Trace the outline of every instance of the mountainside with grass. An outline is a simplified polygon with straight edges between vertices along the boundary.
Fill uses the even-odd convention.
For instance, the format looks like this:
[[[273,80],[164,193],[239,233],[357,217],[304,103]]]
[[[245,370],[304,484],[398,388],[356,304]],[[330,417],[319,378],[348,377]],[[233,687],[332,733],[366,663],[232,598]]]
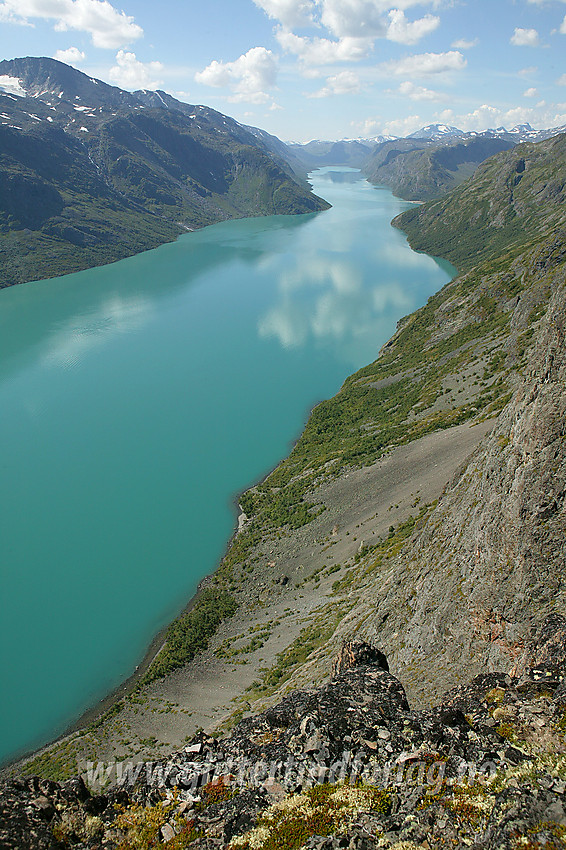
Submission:
[[[405,212],[395,220],[395,224],[407,232],[411,246],[418,251],[432,252],[449,260],[463,271],[467,271],[481,262],[501,257],[503,263],[508,263],[528,248],[556,241],[559,257],[564,238],[566,186],[566,134],[561,134],[536,144],[521,144],[509,151],[480,165],[471,180],[447,197]]]
[[[363,171],[370,182],[389,186],[394,194],[407,200],[424,201],[444,195],[471,176],[479,164],[489,157],[514,146],[514,140],[482,136],[462,139],[451,136],[444,138],[433,137],[400,139],[378,145],[363,166]]]
[[[181,233],[225,219],[259,215],[307,213],[328,208],[275,150],[237,122],[207,107],[186,105],[161,92],[125,92],[51,59],[27,58],[0,62],[4,93],[0,93],[0,224],[0,286],[54,276],[117,260],[176,238]]]

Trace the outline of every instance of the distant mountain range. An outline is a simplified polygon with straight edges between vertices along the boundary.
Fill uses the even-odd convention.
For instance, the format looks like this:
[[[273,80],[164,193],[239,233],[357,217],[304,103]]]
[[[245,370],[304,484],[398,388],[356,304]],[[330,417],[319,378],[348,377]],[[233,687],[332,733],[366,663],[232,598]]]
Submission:
[[[542,141],[564,132],[566,127],[535,131],[529,124],[519,125],[509,130],[503,127],[479,132],[473,131],[467,132],[445,124],[434,124],[424,127],[404,138],[382,136],[371,140],[358,139],[335,141],[315,140],[302,145],[291,142],[288,146],[294,156],[308,169],[329,165],[345,165],[360,168],[370,182],[388,186],[397,196],[414,201],[426,201],[446,194],[472,175],[479,164],[493,155],[521,143]]]
[[[479,164],[495,154],[514,147],[514,143],[506,138],[494,138],[483,135],[472,137],[451,135],[442,141],[419,138],[407,138],[381,144],[376,147],[362,168],[370,183],[388,186],[398,196],[408,200],[424,201],[440,197],[453,189],[473,174]]]
[[[503,127],[481,131],[464,131],[452,126],[441,124],[428,125],[411,134],[406,138],[417,139],[428,139],[434,141],[446,140],[452,138],[468,139],[480,137],[489,138],[505,138],[517,143],[529,141],[542,141],[566,131],[566,125],[550,129],[536,130],[528,123],[514,126],[510,131]]]
[[[372,139],[314,140],[306,144],[285,143],[261,129],[245,126],[208,107],[185,104],[163,91],[124,91],[50,58],[28,58],[0,61],[0,287],[58,275],[117,260],[177,238],[181,233],[225,219],[259,215],[304,213],[328,209],[328,203],[313,194],[306,180],[308,170],[327,165],[345,165],[360,169],[372,183],[389,186],[396,195],[411,200],[426,200],[444,195],[468,178],[484,159],[523,142],[545,140],[566,129],[535,130],[529,125],[468,133],[446,124],[428,125],[403,140],[384,135]]]
[[[308,170],[328,165],[346,165],[353,167],[362,168],[375,147],[376,142],[368,140],[351,140],[329,141],[314,140],[305,144],[289,143],[287,148]]]
[[[0,190],[0,286],[48,277],[110,262],[169,241],[184,232],[224,219],[258,215],[304,213],[328,208],[328,203],[316,197],[281,152],[282,142],[259,131],[255,132],[213,109],[180,102],[164,92],[142,91],[131,93],[97,80],[51,58],[26,58],[0,62]]]

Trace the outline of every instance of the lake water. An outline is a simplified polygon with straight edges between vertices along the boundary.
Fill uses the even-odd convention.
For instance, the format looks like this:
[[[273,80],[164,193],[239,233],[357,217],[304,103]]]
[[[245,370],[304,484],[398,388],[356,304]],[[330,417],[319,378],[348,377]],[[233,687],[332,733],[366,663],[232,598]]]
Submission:
[[[403,235],[389,226],[390,219],[409,205],[364,181],[352,169],[323,169],[311,175],[314,190],[333,204],[332,210],[318,214],[250,219],[215,225],[157,249],[105,267],[0,291],[0,542],[1,564],[0,636],[1,676],[0,759],[50,740],[133,671],[155,633],[184,607],[200,579],[217,565],[236,523],[235,496],[270,470],[288,452],[316,401],[334,394],[348,374],[374,359],[400,317],[417,308],[453,275],[451,267],[409,250]]]

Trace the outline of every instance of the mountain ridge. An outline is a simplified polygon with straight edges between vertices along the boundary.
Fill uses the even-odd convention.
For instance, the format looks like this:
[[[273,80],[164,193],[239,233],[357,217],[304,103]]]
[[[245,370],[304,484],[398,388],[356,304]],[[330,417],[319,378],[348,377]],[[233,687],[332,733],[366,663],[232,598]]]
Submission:
[[[253,215],[306,213],[327,209],[329,204],[315,196],[308,185],[276,151],[237,122],[207,107],[193,107],[157,93],[127,92],[94,79],[55,60],[27,58],[0,62],[0,76],[18,81],[24,95],[0,94],[0,239],[5,259],[0,265],[0,286],[60,275],[117,260],[174,239],[186,231],[227,219]],[[31,214],[28,199],[41,200],[42,213]]]

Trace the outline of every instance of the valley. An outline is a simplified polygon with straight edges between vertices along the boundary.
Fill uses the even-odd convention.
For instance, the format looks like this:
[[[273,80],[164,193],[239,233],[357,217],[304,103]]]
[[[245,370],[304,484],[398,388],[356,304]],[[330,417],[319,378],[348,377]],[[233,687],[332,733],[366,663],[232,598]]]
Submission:
[[[27,829],[37,836],[23,846],[48,848],[70,842],[86,848],[151,846],[257,848],[382,848],[477,847],[560,847],[564,846],[566,602],[564,536],[566,532],[565,373],[566,133],[520,129],[469,136],[445,125],[423,128],[423,137],[376,140],[367,157],[361,142],[295,144],[286,160],[277,141],[239,127],[223,130],[215,123],[214,163],[238,164],[219,190],[218,171],[193,176],[211,215],[313,212],[330,207],[307,188],[301,172],[339,154],[336,186],[352,166],[376,183],[415,203],[394,217],[391,240],[405,234],[416,254],[403,255],[409,268],[431,255],[453,264],[458,273],[402,316],[373,361],[352,371],[336,394],[315,404],[299,437],[279,465],[238,496],[238,527],[215,572],[204,579],[191,603],[156,639],[138,672],[62,738],[4,769],[3,810],[6,814],[5,845],[13,848]],[[168,185],[174,201],[155,194],[152,215],[166,222],[172,207],[188,216],[189,196],[161,174],[147,184],[140,178],[159,147],[160,163],[194,141],[184,122],[196,120],[170,101],[153,116],[156,95],[132,94],[141,104],[100,123],[99,146],[123,151],[122,121],[141,153],[110,170],[102,183],[134,211],[135,192]],[[41,239],[65,208],[33,168],[21,178],[44,198],[51,224],[30,219],[28,229]],[[115,762],[140,763],[137,781],[108,785]],[[273,311],[262,326],[292,348],[291,321],[276,326]],[[98,763],[109,780],[87,790],[82,782]],[[331,277],[338,292],[354,279],[336,266]],[[253,781],[241,766],[261,772],[267,761],[275,773]],[[298,285],[289,271],[281,277],[283,295]],[[63,147],[76,144],[68,127],[59,133]],[[162,780],[151,780],[146,765],[158,766]],[[353,322],[363,325],[365,302]],[[262,140],[259,153],[247,136]],[[245,148],[232,150],[234,134]],[[310,326],[320,331],[320,312]],[[67,109],[66,121],[81,122]]]

